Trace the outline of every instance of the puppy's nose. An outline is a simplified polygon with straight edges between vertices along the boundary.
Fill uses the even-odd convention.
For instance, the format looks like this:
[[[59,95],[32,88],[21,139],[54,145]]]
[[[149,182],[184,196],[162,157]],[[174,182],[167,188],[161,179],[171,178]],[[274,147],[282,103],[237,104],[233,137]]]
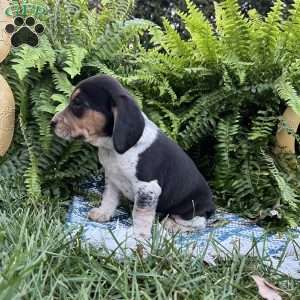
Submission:
[[[52,120],[50,123],[51,128],[54,129],[55,129],[56,126],[58,122],[57,120]]]

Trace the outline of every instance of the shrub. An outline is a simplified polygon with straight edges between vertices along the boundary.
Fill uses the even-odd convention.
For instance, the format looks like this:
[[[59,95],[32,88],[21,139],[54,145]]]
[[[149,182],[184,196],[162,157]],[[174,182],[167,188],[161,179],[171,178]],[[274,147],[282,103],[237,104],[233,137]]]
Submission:
[[[68,196],[69,183],[75,185],[78,180],[94,172],[97,167],[97,160],[96,151],[90,147],[77,142],[70,143],[54,137],[50,130],[49,122],[55,113],[65,107],[74,85],[81,79],[99,72],[106,72],[107,67],[126,75],[127,70],[127,59],[135,50],[139,42],[139,34],[149,27],[149,22],[141,20],[127,20],[133,8],[133,1],[129,0],[115,1],[107,1],[99,15],[95,10],[90,11],[87,2],[79,0],[67,1],[61,1],[47,0],[45,4],[49,5],[49,12],[43,21],[47,24],[47,33],[41,38],[39,47],[34,48],[23,46],[14,50],[7,61],[1,65],[1,73],[6,76],[14,92],[18,110],[18,124],[13,146],[8,155],[0,160],[0,177],[8,179],[24,176],[27,189],[32,199],[38,199],[42,196]],[[129,48],[129,42],[133,47]]]
[[[60,2],[49,0],[50,13],[47,17],[48,31],[41,41],[39,48],[33,49],[25,46],[16,50],[1,68],[13,88],[17,101],[19,121],[14,144],[9,154],[0,161],[0,178],[24,177],[30,199],[38,199],[43,195],[61,196],[67,183],[75,183],[95,170],[97,163],[95,152],[91,148],[75,142],[70,144],[54,137],[49,130],[49,122],[53,114],[65,106],[70,92],[79,80],[99,72],[111,75],[118,79],[127,87],[151,118],[168,135],[199,158],[201,169],[210,180],[219,204],[256,219],[272,218],[292,227],[297,224],[299,211],[299,157],[291,155],[275,156],[272,151],[277,127],[287,127],[279,118],[284,107],[288,104],[299,114],[300,67],[299,46],[300,0],[295,1],[287,21],[283,16],[284,6],[282,1],[277,0],[265,19],[254,10],[249,11],[248,18],[243,14],[236,0],[227,0],[215,5],[216,17],[214,26],[191,1],[187,1],[188,12],[178,12],[188,34],[188,38],[182,38],[167,19],[163,19],[163,29],[146,21],[134,19],[126,21],[133,4],[130,0],[102,2],[101,14],[94,10],[90,13],[88,3],[77,0]],[[147,28],[150,32],[153,47],[147,50],[141,47],[139,37]]]
[[[242,13],[237,0],[226,0],[220,4],[216,4],[216,28],[212,25],[191,1],[187,1],[188,13],[180,12],[179,15],[189,34],[188,40],[183,39],[166,18],[163,21],[164,31],[157,27],[151,29],[153,48],[140,54],[136,61],[139,68],[135,73],[122,79],[124,83],[142,93],[144,109],[163,130],[186,149],[196,150],[200,142],[201,148],[197,151],[202,163],[210,159],[206,176],[210,172],[213,187],[220,203],[253,218],[278,217],[284,223],[292,226],[298,222],[299,204],[299,156],[292,157],[292,162],[287,163],[287,156],[281,159],[273,154],[274,138],[277,126],[282,126],[279,121],[282,110],[287,104],[300,114],[298,90],[300,90],[299,73],[300,67],[299,40],[300,0],[295,0],[287,22],[282,15],[284,6],[282,1],[277,0],[265,19],[254,10],[250,11],[247,19]]]
[[[158,24],[162,25],[162,17],[166,17],[174,24],[180,24],[180,18],[178,18],[175,12],[177,9],[186,11],[186,5],[184,0],[175,0],[153,1],[144,1],[138,0],[136,4],[135,14],[136,16],[148,19]],[[246,12],[250,9],[255,8],[260,14],[265,15],[270,9],[273,4],[274,0],[240,0],[239,3],[241,6],[243,12]],[[219,2],[220,4],[221,0],[195,0],[194,3],[203,13],[208,19],[213,19],[215,14],[214,9],[214,2]],[[283,1],[287,9],[293,2],[293,0],[287,0]]]

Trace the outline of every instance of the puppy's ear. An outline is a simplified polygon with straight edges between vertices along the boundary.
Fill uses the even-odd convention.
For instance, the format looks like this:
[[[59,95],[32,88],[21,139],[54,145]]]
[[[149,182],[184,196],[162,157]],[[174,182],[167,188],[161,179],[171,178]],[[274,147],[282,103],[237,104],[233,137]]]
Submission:
[[[113,98],[115,105],[113,108],[113,112],[115,120],[114,122],[113,139],[113,143],[115,148],[118,153],[122,154],[135,145],[140,138],[143,132],[145,126],[145,122],[141,112],[137,105],[128,93],[122,93],[122,94],[116,95]]]

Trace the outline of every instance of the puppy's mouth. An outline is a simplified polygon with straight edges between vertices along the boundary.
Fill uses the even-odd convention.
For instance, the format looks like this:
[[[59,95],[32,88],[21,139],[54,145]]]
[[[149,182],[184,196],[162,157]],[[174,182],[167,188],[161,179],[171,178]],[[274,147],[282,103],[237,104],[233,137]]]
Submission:
[[[84,135],[77,135],[79,136],[72,137],[72,139],[80,141],[86,141],[86,139]]]
[[[55,130],[55,134],[59,137],[65,140],[69,141],[73,140],[80,141],[86,141],[86,137],[85,139],[84,135],[74,135],[74,136],[70,133],[65,131],[61,131],[57,130],[56,132]]]
[[[94,134],[90,134],[90,133],[87,129],[77,130],[77,133],[76,131],[72,131],[68,126],[65,126],[61,124],[59,124],[54,130],[55,135],[65,140],[70,141],[77,140],[75,141],[80,141],[92,144],[93,145],[97,142],[97,138],[99,137],[96,133]]]
[[[54,131],[55,135],[65,140],[71,140],[72,138],[71,131],[64,127],[58,126],[57,126]]]
[[[54,131],[57,136],[65,140],[69,141],[74,140],[87,142],[87,138],[84,133],[72,132],[72,130],[64,126],[58,126]]]

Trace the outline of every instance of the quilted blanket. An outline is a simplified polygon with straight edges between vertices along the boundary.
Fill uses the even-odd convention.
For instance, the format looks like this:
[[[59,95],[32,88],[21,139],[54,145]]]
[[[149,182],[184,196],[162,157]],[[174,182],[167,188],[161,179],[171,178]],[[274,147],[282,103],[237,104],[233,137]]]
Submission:
[[[257,225],[250,220],[241,217],[237,215],[219,209],[216,214],[210,219],[206,228],[195,232],[177,234],[171,237],[158,225],[159,229],[159,234],[165,234],[164,238],[173,238],[176,245],[181,251],[187,251],[192,255],[203,255],[203,251],[205,251],[203,258],[211,264],[218,257],[228,258],[235,251],[242,255],[250,255],[262,257],[266,264],[270,264],[280,272],[284,273],[296,279],[300,279],[300,264],[298,259],[300,256],[300,227],[289,231],[285,233],[267,233],[265,229]],[[91,221],[87,218],[87,213],[92,207],[88,200],[81,196],[73,196],[66,220],[68,232],[75,233],[80,229],[82,240],[96,247],[103,247],[110,251],[119,251],[120,255],[133,253],[129,251],[136,243],[132,235],[132,221],[130,213],[124,209],[118,209],[111,221],[102,224]],[[103,178],[99,175],[81,186],[85,191],[96,193],[100,196],[103,191]]]

